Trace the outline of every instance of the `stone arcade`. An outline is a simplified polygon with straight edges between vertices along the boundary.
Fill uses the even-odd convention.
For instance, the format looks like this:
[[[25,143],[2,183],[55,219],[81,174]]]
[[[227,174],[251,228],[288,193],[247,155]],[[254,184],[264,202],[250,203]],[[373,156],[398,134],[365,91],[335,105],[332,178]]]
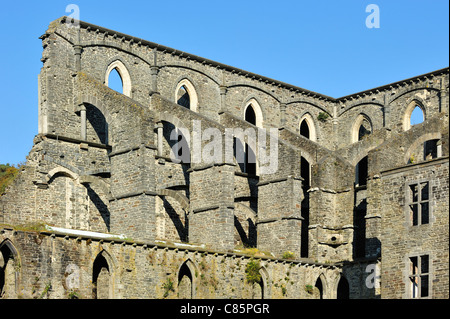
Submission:
[[[39,77],[39,132],[19,176],[0,199],[0,293],[2,298],[417,298],[449,298],[449,273],[448,68],[336,99],[314,92],[85,22],[74,28],[63,17],[51,23],[41,38],[43,46],[42,67]],[[226,128],[266,129],[267,153],[274,147],[269,137],[277,135],[277,168],[274,172],[262,173],[258,153],[246,137],[234,136],[233,147],[214,163],[174,158],[176,140],[170,138],[171,132],[190,132],[199,120],[203,128],[212,128],[224,136]],[[119,72],[123,88],[118,92],[108,87],[111,72]],[[423,123],[411,126],[410,117],[415,108],[424,113]],[[202,148],[210,141],[201,138]],[[187,142],[183,149],[192,149]]]

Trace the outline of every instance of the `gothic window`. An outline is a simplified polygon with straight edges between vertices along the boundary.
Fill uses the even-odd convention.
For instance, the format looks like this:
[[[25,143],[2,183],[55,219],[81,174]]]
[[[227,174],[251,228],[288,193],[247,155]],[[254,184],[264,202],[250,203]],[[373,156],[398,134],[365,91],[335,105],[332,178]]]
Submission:
[[[300,135],[301,135],[309,139],[310,137],[310,132],[308,124],[306,120],[304,120],[301,122],[300,129]]]
[[[246,121],[254,125],[256,125],[256,115],[252,105],[250,104],[247,108],[245,114],[245,121]]]
[[[316,141],[316,135],[314,121],[312,117],[309,113],[305,113],[300,120],[300,125],[299,130],[301,135],[313,141]]]
[[[407,190],[408,192],[408,210],[410,225],[415,226],[424,224],[428,224],[430,220],[430,206],[429,208],[430,200],[430,191],[429,182],[422,182],[420,183],[410,184]]]
[[[403,128],[405,131],[410,129],[413,126],[422,123],[426,118],[426,114],[424,106],[420,103],[414,99],[407,107],[405,111],[405,113],[403,121]]]
[[[352,131],[352,143],[357,142],[361,140],[366,136],[370,135],[372,132],[372,125],[370,119],[366,116],[362,114],[359,114],[354,123]]]
[[[416,105],[411,114],[410,123],[411,126],[422,123],[424,120],[424,115],[422,109],[417,105]]]
[[[260,128],[263,128],[263,117],[260,105],[259,104],[255,98],[251,98],[250,100],[246,102],[244,109],[244,120]]]
[[[130,75],[127,69],[123,63],[119,60],[115,60],[115,61],[111,63],[108,67],[106,71],[105,78],[105,84],[112,89],[129,97],[131,97],[131,80]]]
[[[177,104],[178,104],[187,108],[190,109],[190,97],[187,89],[184,85],[180,87],[177,94]]]
[[[92,279],[93,289],[93,297],[96,299],[110,299],[110,288],[111,290],[110,280],[111,278],[109,265],[104,255],[107,253],[101,252],[96,258],[93,265],[93,275]]]
[[[364,136],[371,134],[372,129],[369,121],[365,118],[361,124],[358,131],[358,140],[362,140]]]
[[[9,299],[17,298],[16,290],[18,274],[17,269],[18,269],[19,261],[15,259],[17,258],[17,253],[14,247],[11,242],[7,239],[0,243],[0,299],[5,298],[11,298]]]
[[[350,290],[349,289],[349,284],[346,278],[342,276],[341,277],[338,284],[337,291],[337,299],[349,299]]]
[[[177,104],[193,111],[197,111],[198,103],[198,99],[196,91],[193,85],[189,80],[185,79],[182,79],[178,84],[176,88],[175,95],[175,100]]]
[[[409,257],[408,277],[409,281],[408,285],[410,298],[422,298],[429,297],[430,293],[429,286],[430,274],[429,276],[430,268],[430,264],[429,255],[421,255],[417,256]]]
[[[108,77],[108,87],[118,92],[123,94],[123,84],[122,79],[119,73],[115,67],[110,73]]]

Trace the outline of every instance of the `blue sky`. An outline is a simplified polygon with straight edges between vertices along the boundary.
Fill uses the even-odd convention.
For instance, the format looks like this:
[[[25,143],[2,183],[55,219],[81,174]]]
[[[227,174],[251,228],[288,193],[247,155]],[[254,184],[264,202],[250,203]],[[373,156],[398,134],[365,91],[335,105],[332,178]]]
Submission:
[[[3,1],[0,16],[2,35],[0,55],[3,75],[0,79],[1,100],[0,107],[0,163],[16,164],[24,161],[32,146],[38,123],[37,77],[41,67],[42,46],[38,37],[46,31],[49,22],[69,13],[65,12],[67,4],[75,4],[79,7],[81,20],[158,43],[334,97],[340,97],[446,67],[449,63],[449,4],[447,0],[418,1],[414,0],[378,0],[312,1],[290,0],[267,1],[261,0],[191,1],[111,1],[60,1]],[[380,10],[380,28],[366,28],[366,7],[370,4],[376,4]]]

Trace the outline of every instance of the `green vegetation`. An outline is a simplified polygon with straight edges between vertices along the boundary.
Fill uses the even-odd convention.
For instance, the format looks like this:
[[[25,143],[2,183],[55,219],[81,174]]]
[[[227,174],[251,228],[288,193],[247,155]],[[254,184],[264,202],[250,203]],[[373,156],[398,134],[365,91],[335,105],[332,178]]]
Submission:
[[[317,117],[318,120],[322,122],[326,122],[326,120],[327,120],[329,116],[328,114],[324,112],[320,112]]]
[[[283,253],[282,256],[283,259],[294,259],[295,256],[293,252],[289,251],[287,251]]]
[[[166,298],[168,297],[170,292],[174,292],[175,290],[173,281],[169,278],[168,278],[166,282],[163,284],[164,294],[164,298]]]
[[[258,283],[261,281],[261,275],[259,271],[261,267],[259,261],[250,260],[250,261],[247,265],[245,270],[247,282],[251,284]]]
[[[17,176],[19,171],[19,165],[18,167],[12,166],[9,164],[0,164],[0,196],[4,193],[7,187],[8,186],[12,183]]]
[[[313,294],[314,287],[311,285],[305,285],[305,291],[310,294]]]

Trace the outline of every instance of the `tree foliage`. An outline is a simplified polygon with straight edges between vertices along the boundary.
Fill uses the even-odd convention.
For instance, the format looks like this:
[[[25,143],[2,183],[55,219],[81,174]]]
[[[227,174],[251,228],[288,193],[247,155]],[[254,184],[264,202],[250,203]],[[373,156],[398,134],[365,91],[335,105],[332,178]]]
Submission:
[[[9,164],[0,164],[0,196],[4,193],[8,185],[10,185],[14,179],[15,179],[18,174],[19,170],[19,168],[12,166]]]
[[[261,267],[259,262],[252,259],[246,266],[246,268],[245,270],[247,282],[251,284],[258,283],[261,281],[261,275],[259,271]]]

